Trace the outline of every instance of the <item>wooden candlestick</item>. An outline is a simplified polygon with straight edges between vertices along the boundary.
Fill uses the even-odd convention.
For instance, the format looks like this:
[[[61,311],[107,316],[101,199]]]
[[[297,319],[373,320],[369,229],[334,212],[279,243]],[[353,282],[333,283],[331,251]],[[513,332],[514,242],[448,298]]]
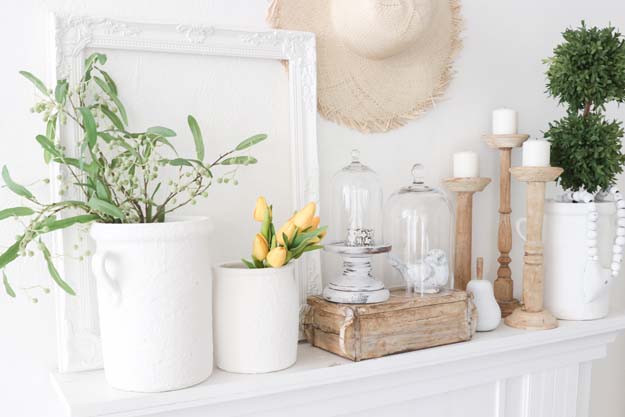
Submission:
[[[472,257],[471,253],[472,241],[472,216],[473,194],[476,192],[480,192],[491,182],[491,178],[475,177],[470,178],[449,178],[443,180],[446,186],[449,190],[457,193],[456,210],[456,227],[454,265],[454,286],[456,289],[465,290],[468,283],[471,279],[471,265]]]
[[[502,317],[506,317],[512,313],[520,304],[513,296],[513,283],[511,272],[509,265],[511,261],[510,254],[512,247],[512,233],[510,217],[511,212],[510,191],[510,182],[511,154],[512,148],[520,147],[530,136],[523,134],[511,135],[500,135],[484,135],[483,139],[490,147],[499,149],[500,157],[500,193],[498,239],[498,246],[499,256],[497,260],[499,264],[497,271],[497,277],[494,283],[494,294],[502,312]]]
[[[523,305],[514,310],[512,314],[505,318],[505,323],[512,327],[529,330],[545,330],[557,327],[558,323],[555,317],[547,310],[543,308],[543,296],[544,278],[542,233],[544,209],[545,191],[546,183],[553,181],[564,171],[560,167],[516,167],[509,170],[517,180],[527,183],[527,227],[523,271]]]

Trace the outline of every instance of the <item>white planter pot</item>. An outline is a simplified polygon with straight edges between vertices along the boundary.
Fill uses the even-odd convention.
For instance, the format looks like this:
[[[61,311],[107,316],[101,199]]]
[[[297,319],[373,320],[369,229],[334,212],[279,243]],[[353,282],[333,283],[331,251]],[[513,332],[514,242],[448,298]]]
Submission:
[[[216,365],[222,370],[238,373],[263,373],[281,370],[289,367],[295,363],[297,354],[299,323],[299,292],[293,264],[278,268],[250,269],[239,263],[229,263],[214,268],[214,321],[215,355]]]
[[[588,238],[587,221],[589,211],[587,203],[564,203],[548,201],[545,206],[544,268],[545,272],[544,304],[557,318],[569,320],[588,320],[606,317],[609,309],[609,288],[612,280],[610,266],[615,230],[615,203],[596,203],[599,216],[597,224],[597,243],[599,262],[589,261],[587,242]]]
[[[178,389],[197,384],[210,376],[213,367],[211,301],[211,274],[208,243],[211,228],[208,218],[179,217],[162,224],[93,224],[91,234],[97,246],[92,265],[96,276],[105,374],[110,385],[121,390],[145,392],[154,392]]]

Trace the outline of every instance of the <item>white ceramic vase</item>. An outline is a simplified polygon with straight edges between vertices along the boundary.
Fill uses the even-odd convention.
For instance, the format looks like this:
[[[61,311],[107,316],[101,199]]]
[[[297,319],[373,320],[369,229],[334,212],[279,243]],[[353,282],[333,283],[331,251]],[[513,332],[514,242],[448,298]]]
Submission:
[[[610,202],[596,203],[599,218],[597,224],[597,245],[599,261],[590,261],[588,243],[588,204],[547,201],[545,207],[544,238],[544,306],[559,319],[572,320],[589,320],[605,317],[609,310],[609,290],[612,279],[610,266],[615,230],[615,204]]]
[[[216,365],[222,370],[238,373],[263,373],[276,371],[290,367],[296,362],[299,330],[299,290],[292,263],[280,268],[249,269],[241,263],[228,263],[214,268],[214,321],[215,355]]]
[[[173,217],[164,224],[94,224],[90,229],[97,246],[92,265],[96,277],[105,374],[110,385],[117,389],[142,392],[155,392],[179,389],[199,383],[209,377],[213,369],[211,299],[211,272],[209,256],[210,222],[206,217]]]

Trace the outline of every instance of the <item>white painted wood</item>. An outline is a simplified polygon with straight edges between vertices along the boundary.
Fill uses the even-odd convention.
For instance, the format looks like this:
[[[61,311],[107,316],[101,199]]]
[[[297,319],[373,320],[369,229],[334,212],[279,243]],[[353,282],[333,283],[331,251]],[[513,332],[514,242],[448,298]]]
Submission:
[[[290,172],[283,176],[288,179],[292,197],[291,205],[283,204],[283,209],[291,212],[311,201],[319,201],[319,173],[316,134],[316,60],[315,37],[310,33],[273,30],[236,30],[198,25],[125,22],[103,18],[71,16],[52,16],[54,47],[52,71],[54,78],[68,78],[72,84],[80,77],[84,59],[89,50],[122,51],[137,53],[155,52],[212,57],[252,58],[262,60],[284,61],[288,63],[289,102]],[[95,285],[88,263],[79,263],[66,256],[58,268],[80,296],[70,297],[61,291],[56,291],[59,370],[66,372],[100,368],[102,363]],[[314,251],[298,261],[295,271],[300,283],[300,299],[303,306],[307,295],[320,293],[321,289],[320,254]],[[57,233],[55,248],[56,253],[69,253],[76,236],[73,232]],[[61,128],[60,136],[69,153],[73,151],[80,133],[75,126]],[[58,165],[52,167],[52,192],[56,193],[59,186],[55,178],[60,174]]]
[[[184,390],[155,394],[141,394],[117,391],[107,385],[100,370],[71,374],[52,373],[52,381],[72,416],[92,416],[125,417],[149,415],[175,417],[252,415],[257,416],[385,416],[390,409],[393,416],[530,417],[585,417],[589,389],[590,361],[606,356],[606,347],[625,326],[625,314],[617,314],[601,320],[589,322],[561,322],[557,329],[539,332],[529,332],[502,326],[493,332],[476,334],[473,341],[354,363],[306,344],[300,345],[297,364],[284,371],[260,375],[229,374],[218,370],[204,383]]]

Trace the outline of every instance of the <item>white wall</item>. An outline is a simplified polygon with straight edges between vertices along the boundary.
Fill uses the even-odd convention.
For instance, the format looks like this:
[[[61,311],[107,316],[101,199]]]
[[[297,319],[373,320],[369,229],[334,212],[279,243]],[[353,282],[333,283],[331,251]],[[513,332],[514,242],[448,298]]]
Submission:
[[[444,99],[427,115],[403,128],[386,134],[364,135],[320,119],[318,132],[321,167],[321,200],[327,202],[330,176],[347,161],[350,149],[358,147],[364,160],[382,176],[387,194],[407,182],[411,165],[418,160],[426,164],[428,182],[438,185],[440,178],[450,175],[450,154],[459,149],[479,150],[483,175],[498,179],[496,154],[480,142],[480,135],[488,131],[490,110],[504,104],[520,111],[520,130],[537,136],[560,112],[554,101],[544,96],[544,67],[540,62],[560,39],[561,29],[585,19],[591,24],[604,25],[610,22],[625,30],[625,3],[608,0],[528,0],[523,2],[511,0],[465,0],[462,11],[466,21],[465,46],[456,64],[457,74]],[[0,81],[0,142],[0,164],[8,163],[15,177],[32,181],[47,176],[47,171],[40,163],[40,150],[33,138],[42,128],[41,123],[26,110],[32,105],[32,91],[16,73],[22,68],[40,74],[46,73],[46,47],[50,39],[45,27],[46,12],[51,9],[76,14],[94,14],[119,18],[255,27],[264,27],[266,1],[226,0],[130,1],[82,2],[78,0],[23,1],[5,2],[0,6]],[[47,380],[47,372],[55,366],[54,310],[51,296],[39,296],[39,304],[31,304],[25,295],[13,301],[0,294],[0,414],[14,416],[58,416],[62,411]],[[625,416],[625,338],[610,347],[608,359],[596,362],[593,374],[592,416],[610,417]],[[485,276],[492,277],[496,270],[496,232],[497,186],[490,186],[475,202],[474,254],[485,257]],[[19,287],[48,282],[47,272],[36,263],[24,263],[11,269],[13,282]],[[523,215],[522,187],[513,182],[513,218]],[[521,246],[517,237],[512,251],[514,280],[519,282]],[[18,229],[4,222],[0,227],[0,245],[8,245]],[[625,308],[625,286],[621,280],[615,289],[614,308]],[[17,202],[16,198],[0,189],[0,207]],[[623,119],[623,110],[611,109],[610,114]],[[327,219],[329,208],[326,203],[321,214]],[[324,256],[328,266],[334,261]],[[514,162],[520,161],[517,153]]]

